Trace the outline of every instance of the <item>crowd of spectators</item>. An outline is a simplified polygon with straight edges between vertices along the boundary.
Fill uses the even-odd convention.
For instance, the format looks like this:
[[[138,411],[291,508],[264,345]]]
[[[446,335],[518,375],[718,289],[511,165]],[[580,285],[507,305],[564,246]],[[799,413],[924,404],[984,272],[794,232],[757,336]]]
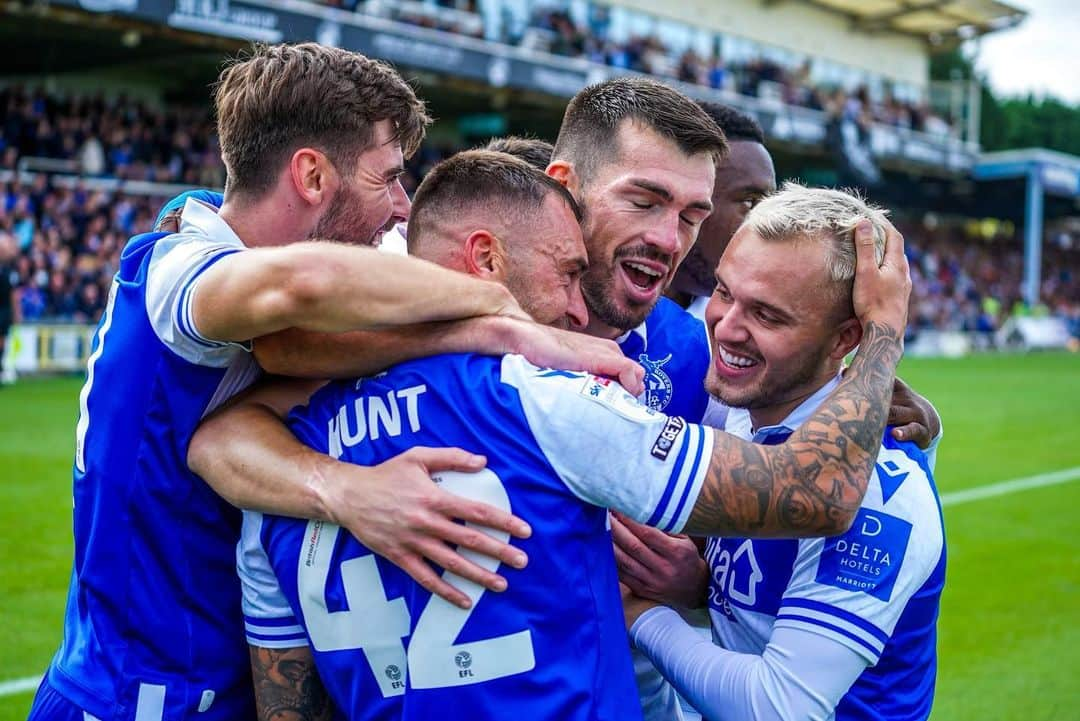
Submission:
[[[166,198],[135,196],[77,188],[71,189],[54,187],[45,175],[38,175],[32,183],[0,183],[0,239],[17,246],[16,257],[0,269],[8,274],[13,291],[11,315],[15,323],[54,322],[97,323],[104,308],[111,280],[118,267],[121,249],[131,235],[151,230],[157,210]]]
[[[603,22],[593,26],[577,25],[565,10],[545,9],[535,15],[532,25],[541,33],[524,33],[521,40],[534,48],[569,57],[581,57],[598,63],[732,92],[827,112],[866,122],[872,121],[942,136],[952,133],[947,120],[935,114],[927,105],[901,101],[889,95],[875,102],[864,85],[849,93],[841,88],[816,85],[812,79],[812,61],[807,59],[792,67],[761,57],[741,62],[725,62],[719,55],[703,56],[692,49],[673,53],[657,36],[635,35],[625,42],[616,42],[604,37]]]
[[[912,333],[927,330],[959,331],[977,333],[989,339],[1010,316],[1060,316],[1070,324],[1074,336],[1080,337],[1080,251],[1080,244],[1068,234],[1053,235],[1043,246],[1040,303],[1030,308],[1023,300],[1023,243],[1017,235],[998,236],[987,241],[971,237],[961,225],[932,228],[903,227],[913,283],[909,326]]]
[[[13,315],[17,322],[54,321],[96,322],[100,317],[124,241],[134,234],[150,231],[157,210],[166,198],[99,189],[90,181],[59,183],[40,172],[29,182],[16,181],[19,158],[33,156],[77,161],[74,171],[84,178],[105,177],[176,182],[203,187],[222,187],[224,178],[212,125],[205,112],[181,108],[164,111],[130,100],[95,97],[60,97],[37,90],[0,89],[0,158],[0,225],[0,231],[18,250],[17,257],[0,269],[15,287]],[[1062,234],[1045,245],[1041,306],[1029,310],[1021,303],[1022,243],[1015,235],[988,243],[970,238],[962,227],[917,225],[903,229],[909,241],[914,286],[911,319],[912,331],[931,329],[992,333],[1013,313],[1055,313],[1080,323],[1080,247],[1070,246],[1076,235]],[[430,167],[459,148],[428,142],[408,163],[403,182],[410,195]],[[848,102],[844,112],[860,112]]]
[[[81,187],[58,187],[43,173],[29,183],[0,182],[0,237],[7,236],[19,250],[16,258],[0,270],[8,274],[14,289],[13,315],[16,322],[96,322],[100,317],[124,242],[132,235],[151,230],[156,213],[167,198],[127,194]],[[1080,323],[1080,242],[1065,233],[1050,239],[1043,249],[1042,304],[1030,309],[1022,301],[1023,244],[1015,234],[988,242],[971,238],[961,226],[948,225],[932,228],[900,225],[907,240],[913,283],[910,323],[912,333],[930,329],[993,334],[1011,314],[1058,314],[1074,324]],[[455,149],[429,144],[409,161],[405,182],[410,194],[428,169]]]
[[[66,161],[71,171],[90,177],[103,177],[221,187],[224,176],[212,120],[206,107],[171,106],[166,110],[126,96],[108,98],[103,94],[90,95],[49,93],[44,90],[11,86],[0,88],[0,169],[14,170],[26,158],[44,158]]]
[[[657,35],[637,34],[624,41],[613,40],[608,32],[610,7],[598,3],[591,8],[592,19],[586,24],[577,23],[566,9],[541,3],[536,6],[524,30],[505,22],[499,39],[507,43],[566,57],[581,58],[605,65],[821,111],[865,123],[874,122],[946,137],[954,132],[950,119],[935,113],[928,104],[902,100],[885,91],[878,99],[864,85],[847,90],[835,84],[814,83],[811,59],[785,65],[763,56],[741,61],[726,61],[716,54],[703,55],[692,49],[672,50]],[[476,0],[439,0],[433,6],[416,0],[315,0],[321,4],[383,17],[413,25],[479,38],[488,35]]]

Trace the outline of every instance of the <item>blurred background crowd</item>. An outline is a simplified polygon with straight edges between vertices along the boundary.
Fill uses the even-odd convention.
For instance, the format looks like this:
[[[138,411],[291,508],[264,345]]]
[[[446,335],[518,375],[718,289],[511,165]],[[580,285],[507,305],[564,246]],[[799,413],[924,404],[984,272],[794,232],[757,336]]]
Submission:
[[[147,195],[90,187],[86,181],[39,172],[29,180],[14,173],[23,157],[61,161],[82,177],[175,182],[206,187],[222,187],[224,176],[211,121],[204,109],[177,107],[157,109],[123,97],[107,100],[99,96],[53,96],[39,90],[14,87],[0,90],[4,119],[0,132],[0,237],[18,251],[1,269],[12,287],[12,314],[15,322],[98,322],[125,242],[132,235],[152,230],[154,217],[168,195]],[[1042,303],[1030,308],[1021,301],[1022,243],[1011,224],[989,237],[973,238],[971,228],[927,218],[901,218],[897,221],[906,237],[913,277],[911,332],[929,329],[994,333],[1010,315],[1053,314],[1067,318],[1078,335],[1080,319],[1080,273],[1072,235],[1052,233],[1044,245]],[[405,185],[410,193],[431,165],[460,148],[432,141],[411,159]]]

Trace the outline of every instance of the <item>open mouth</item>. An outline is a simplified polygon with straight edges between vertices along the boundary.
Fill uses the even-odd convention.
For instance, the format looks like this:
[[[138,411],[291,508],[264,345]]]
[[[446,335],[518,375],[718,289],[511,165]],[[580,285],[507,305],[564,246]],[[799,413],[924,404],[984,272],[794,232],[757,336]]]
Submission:
[[[718,371],[729,377],[737,377],[745,375],[753,371],[754,368],[760,364],[759,360],[754,358],[729,351],[722,346],[718,346],[715,359],[715,364]]]
[[[631,259],[619,262],[619,267],[627,281],[627,286],[632,297],[639,302],[647,302],[658,296],[662,289],[662,285],[668,269],[666,265],[652,261],[646,261],[642,259]]]

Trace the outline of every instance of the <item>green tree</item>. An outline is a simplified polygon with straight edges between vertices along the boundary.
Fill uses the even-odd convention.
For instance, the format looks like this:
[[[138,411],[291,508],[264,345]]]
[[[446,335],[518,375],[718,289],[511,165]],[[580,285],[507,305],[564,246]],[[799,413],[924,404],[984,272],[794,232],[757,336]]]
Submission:
[[[987,84],[985,78],[977,75],[972,60],[959,48],[932,55],[930,66],[931,79],[944,81],[975,79],[979,82],[981,95],[980,142],[985,151],[1032,147],[1042,147],[1080,156],[1080,105],[1071,105],[1052,97],[1039,99],[1032,96],[1013,98],[997,98]]]

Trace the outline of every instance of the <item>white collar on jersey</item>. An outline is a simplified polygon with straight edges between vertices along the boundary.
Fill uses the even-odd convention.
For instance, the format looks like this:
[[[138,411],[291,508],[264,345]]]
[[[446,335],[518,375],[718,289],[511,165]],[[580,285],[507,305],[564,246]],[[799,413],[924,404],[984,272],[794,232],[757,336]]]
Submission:
[[[193,198],[187,198],[181,216],[181,224],[178,233],[186,233],[193,232],[232,245],[247,247],[227,223],[219,216],[217,210]]]
[[[788,415],[782,422],[773,426],[767,426],[757,429],[753,429],[749,411],[744,408],[731,408],[728,413],[724,428],[725,431],[745,440],[749,440],[759,434],[783,427],[794,431],[811,417],[824,400],[840,383],[842,376],[838,373],[836,377],[830,380],[793,410]]]

